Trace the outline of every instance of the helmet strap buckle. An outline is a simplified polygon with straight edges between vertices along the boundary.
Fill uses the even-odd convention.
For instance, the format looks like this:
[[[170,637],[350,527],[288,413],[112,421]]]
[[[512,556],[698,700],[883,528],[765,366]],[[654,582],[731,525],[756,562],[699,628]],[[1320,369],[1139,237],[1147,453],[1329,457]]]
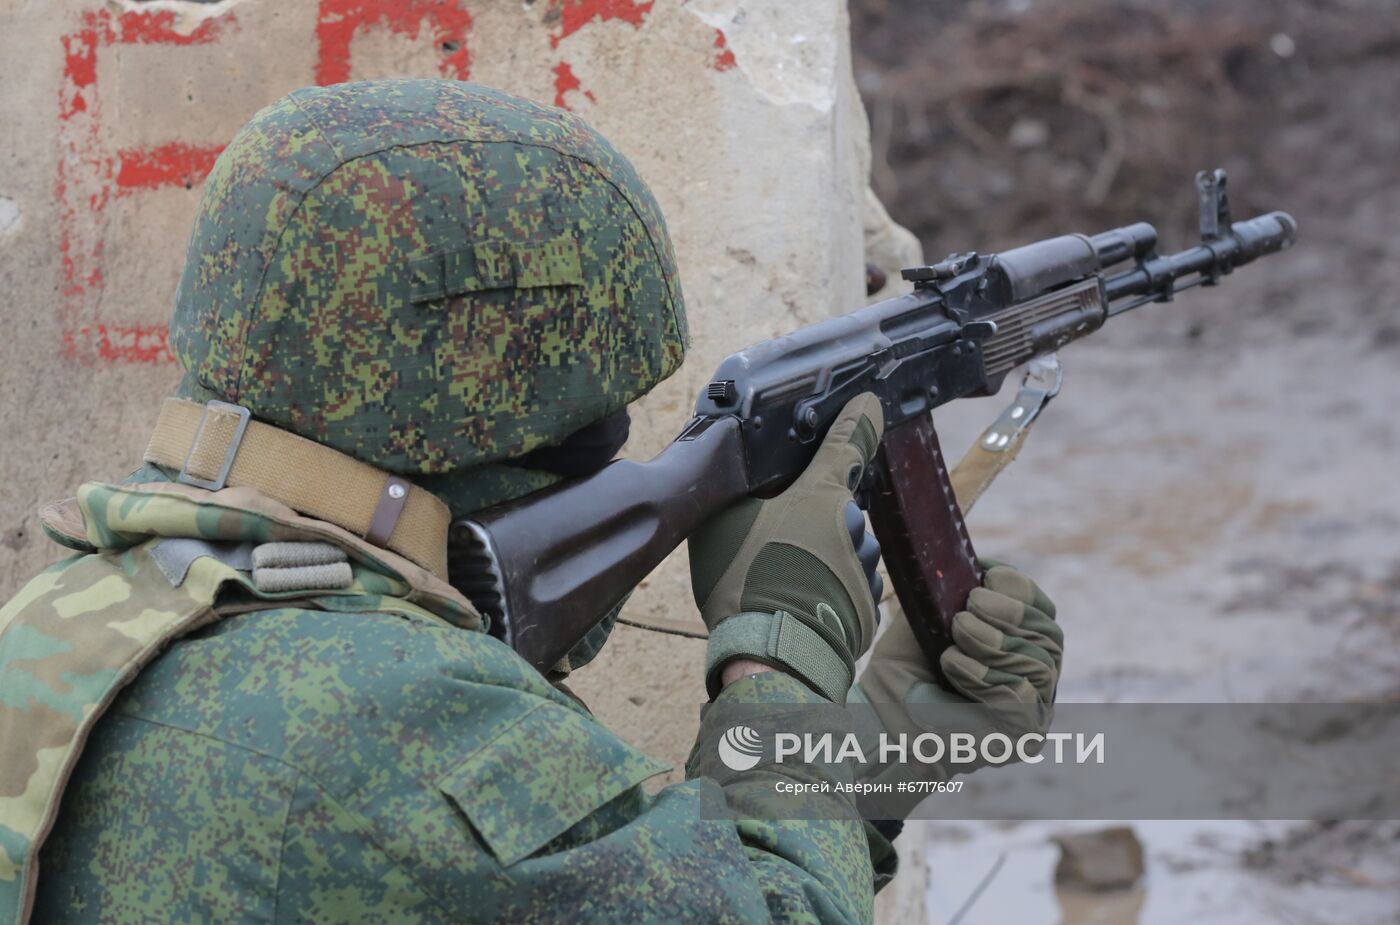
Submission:
[[[236,404],[211,399],[205,405],[198,429],[177,478],[179,482],[200,488],[215,491],[223,489],[251,418],[249,409]],[[211,441],[227,440],[222,456],[222,461],[214,478],[202,478],[191,473],[191,462],[204,463],[217,445]],[[199,465],[197,471],[207,473],[210,468],[206,465]],[[212,442],[206,446],[206,438]]]

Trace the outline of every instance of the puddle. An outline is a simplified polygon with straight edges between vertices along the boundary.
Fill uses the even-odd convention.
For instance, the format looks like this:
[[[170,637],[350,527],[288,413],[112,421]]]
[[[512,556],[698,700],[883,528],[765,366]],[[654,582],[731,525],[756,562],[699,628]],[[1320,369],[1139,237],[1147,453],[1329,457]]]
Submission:
[[[1400,845],[1391,829],[1386,834],[1391,847],[1363,858],[1339,857],[1325,849],[1312,859],[1316,881],[1283,883],[1267,869],[1248,869],[1250,850],[1265,842],[1285,841],[1303,822],[1147,821],[1133,824],[1147,854],[1147,874],[1134,890],[1100,894],[1055,889],[1054,871],[1059,855],[1051,836],[1117,825],[1109,822],[978,824],[928,823],[929,886],[927,900],[931,923],[947,923],[989,873],[1004,858],[989,884],[959,920],[960,925],[1041,925],[1165,925],[1258,922],[1297,923],[1301,925],[1392,925],[1400,920]]]

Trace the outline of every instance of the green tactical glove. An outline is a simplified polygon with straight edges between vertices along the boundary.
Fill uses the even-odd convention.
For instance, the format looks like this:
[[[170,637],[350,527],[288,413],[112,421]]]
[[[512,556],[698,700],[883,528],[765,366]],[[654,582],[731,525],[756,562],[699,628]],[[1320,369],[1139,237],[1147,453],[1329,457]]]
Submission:
[[[1063,629],[1054,621],[1055,607],[1041,589],[1022,573],[1001,563],[983,562],[987,569],[982,587],[972,590],[966,610],[956,613],[952,625],[953,644],[941,654],[940,663],[951,690],[944,699],[922,689],[937,684],[906,620],[900,614],[880,640],[860,683],[869,700],[879,703],[906,703],[911,696],[924,702],[963,698],[981,704],[1047,706],[1054,702],[1063,651]]]
[[[941,734],[970,733],[979,738],[994,730],[1014,737],[1027,733],[1048,732],[1063,653],[1063,632],[1054,620],[1055,606],[1029,578],[1005,565],[985,561],[983,586],[970,592],[967,610],[956,613],[952,626],[953,644],[941,654],[940,663],[950,689],[937,681],[902,612],[892,613],[889,628],[876,644],[869,663],[848,701],[872,704],[880,722],[864,732],[862,744],[867,754],[876,754],[879,733],[915,737],[927,731]],[[980,768],[981,762],[958,765],[944,763],[933,765],[903,763],[866,765],[857,773],[862,782],[897,784],[912,778],[943,780]],[[971,703],[987,705],[995,711],[959,711],[956,707]]]
[[[988,562],[983,586],[970,592],[967,610],[956,614],[952,626],[953,645],[943,652],[940,661],[947,681],[968,699],[985,704],[1019,703],[1048,705],[1054,702],[1063,651],[1063,629],[1054,621],[1055,606],[1031,579],[1008,565]]]
[[[706,665],[707,688],[712,699],[719,692],[720,667],[736,657],[754,659],[793,674],[829,700],[843,704],[854,677],[854,661],[870,646],[876,622],[876,607],[865,568],[858,557],[845,514],[853,493],[879,445],[884,420],[878,399],[867,393],[850,401],[833,424],[807,469],[785,492],[768,500],[746,499],[723,512],[694,534],[689,541],[693,593],[709,631]]]

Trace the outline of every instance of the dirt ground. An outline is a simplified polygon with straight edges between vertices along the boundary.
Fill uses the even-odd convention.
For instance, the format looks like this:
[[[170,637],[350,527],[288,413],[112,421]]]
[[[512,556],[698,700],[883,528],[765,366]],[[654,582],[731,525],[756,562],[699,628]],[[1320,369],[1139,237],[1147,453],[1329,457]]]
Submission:
[[[1392,1],[1280,0],[1258,5],[1219,0],[957,3],[940,0],[856,0],[857,76],[872,117],[877,186],[895,218],[918,232],[930,257],[967,249],[991,251],[1067,230],[1093,232],[1140,219],[1157,224],[1166,250],[1189,245],[1195,219],[1193,171],[1212,165],[1229,169],[1236,218],[1286,208],[1301,225],[1298,247],[1171,304],[1146,306],[1064,353],[1066,384],[1016,464],[981,503],[969,522],[982,551],[1024,566],[1057,600],[1068,635],[1062,701],[1400,701],[1400,419],[1400,161],[1400,124],[1393,119],[1400,78],[1400,18]],[[927,839],[930,921],[946,922],[994,867],[988,886],[960,922],[1400,922],[1400,830],[1392,823],[1137,821],[1149,871],[1139,890],[1095,897],[1055,893],[1053,833],[1096,828],[1096,823],[923,823],[905,837]],[[1000,408],[1006,396],[952,407],[938,419],[949,451],[967,444]]]

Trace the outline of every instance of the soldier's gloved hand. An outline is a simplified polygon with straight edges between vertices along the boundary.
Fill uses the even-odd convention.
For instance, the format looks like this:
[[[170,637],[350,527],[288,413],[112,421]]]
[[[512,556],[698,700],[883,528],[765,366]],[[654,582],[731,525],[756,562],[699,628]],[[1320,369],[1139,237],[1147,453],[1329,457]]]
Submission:
[[[1063,653],[1063,631],[1055,621],[1055,607],[1037,585],[1019,571],[998,563],[982,562],[986,572],[982,585],[970,593],[967,609],[956,614],[952,626],[953,644],[941,654],[940,663],[948,686],[940,683],[917,643],[904,615],[894,608],[887,631],[876,644],[870,661],[849,699],[855,703],[870,702],[880,722],[862,729],[862,745],[869,756],[878,750],[878,733],[913,738],[928,731],[944,736],[965,732],[979,739],[993,731],[1016,737],[1028,733],[1048,732]],[[913,779],[943,780],[978,769],[984,762],[953,764],[946,762],[931,765],[914,762],[866,765],[858,773],[863,783],[896,783]]]
[[[1008,565],[987,562],[983,586],[970,592],[967,609],[956,614],[952,624],[953,645],[943,652],[940,663],[949,685],[972,701],[989,704],[1014,703],[1050,705],[1054,701],[1063,653],[1063,629],[1054,621],[1055,606],[1031,579]]]
[[[1062,660],[1064,633],[1055,620],[1055,606],[1035,583],[1013,567],[985,561],[986,571],[982,586],[970,592],[967,609],[956,614],[952,624],[952,645],[942,653],[940,662],[951,696],[989,705],[1049,706],[1054,700]],[[940,687],[902,614],[879,641],[860,685],[871,702],[904,703],[912,697],[929,703],[944,699],[923,688]]]
[[[870,646],[876,623],[876,606],[872,591],[873,559],[868,569],[857,554],[855,538],[864,534],[848,525],[847,512],[854,491],[878,447],[884,429],[880,402],[870,393],[851,399],[833,424],[807,469],[785,492],[768,500],[746,499],[717,516],[693,535],[689,541],[692,589],[710,633],[706,663],[707,687],[712,698],[718,693],[721,667],[733,658],[756,660],[792,674],[829,699],[842,704],[854,678],[854,661]],[[866,559],[871,559],[869,545],[862,541]]]

